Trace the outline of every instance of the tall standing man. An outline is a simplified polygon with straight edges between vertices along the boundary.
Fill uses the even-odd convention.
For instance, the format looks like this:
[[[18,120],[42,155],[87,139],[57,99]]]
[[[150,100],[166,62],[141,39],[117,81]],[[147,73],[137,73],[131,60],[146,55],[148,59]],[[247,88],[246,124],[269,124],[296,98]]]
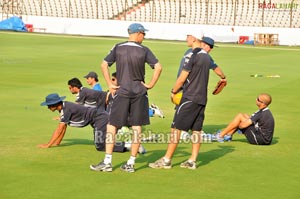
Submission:
[[[90,169],[97,171],[112,171],[112,154],[117,128],[128,125],[128,118],[130,118],[130,125],[132,126],[133,134],[132,140],[131,155],[129,159],[125,164],[121,166],[121,170],[128,172],[135,172],[134,166],[136,157],[140,144],[140,136],[143,124],[144,125],[150,124],[148,113],[149,103],[148,101],[147,90],[153,88],[157,82],[162,71],[162,67],[158,60],[149,48],[142,45],[147,29],[142,25],[138,23],[133,23],[128,28],[129,37],[128,41],[116,44],[105,58],[101,65],[102,72],[110,90],[114,95],[113,103],[112,104],[107,127],[106,146],[106,153],[103,161],[96,165],[90,165]],[[110,77],[110,73],[108,67],[113,65],[115,62],[118,82],[118,85],[114,85]],[[147,63],[154,71],[151,79],[149,83],[145,83],[145,63]]]
[[[189,32],[186,36],[186,43],[188,47],[190,47],[184,54],[180,62],[180,65],[178,70],[177,77],[178,78],[181,73],[182,69],[189,61],[191,57],[196,51],[200,51],[202,48],[208,53],[212,50],[211,46],[207,45],[206,41],[207,42],[210,43],[210,38],[208,37],[203,37],[203,33],[200,30],[196,32]],[[219,66],[214,62],[213,58],[209,55],[211,60],[210,70],[211,68],[215,73],[217,75],[221,78],[221,81],[227,82],[225,74],[223,72]],[[181,138],[183,138],[187,135],[189,136],[188,132],[184,131],[182,131],[181,136]]]
[[[201,131],[202,129],[207,101],[207,89],[209,77],[209,73],[211,62],[210,56],[207,54],[209,53],[203,49],[195,49],[187,64],[185,64],[171,91],[171,100],[173,96],[183,88],[183,95],[180,104],[176,108],[174,118],[171,127],[170,140],[165,156],[153,163],[149,163],[149,167],[158,169],[160,168],[169,169],[172,167],[171,160],[180,139],[181,131],[187,131],[192,130],[192,135],[191,139],[192,143],[192,152],[190,157],[186,162],[181,163],[180,167],[191,169],[196,169],[196,161],[200,149],[201,139]],[[206,44],[211,50],[214,46],[214,40],[210,38],[206,38]]]

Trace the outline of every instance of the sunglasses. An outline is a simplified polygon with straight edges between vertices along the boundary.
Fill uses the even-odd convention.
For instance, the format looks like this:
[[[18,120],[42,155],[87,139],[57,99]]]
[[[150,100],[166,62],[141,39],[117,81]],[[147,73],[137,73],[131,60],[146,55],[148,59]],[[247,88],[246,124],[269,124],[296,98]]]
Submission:
[[[264,102],[259,99],[259,98],[258,96],[256,100],[259,102],[264,104]]]
[[[147,34],[144,32],[139,32],[145,36]]]

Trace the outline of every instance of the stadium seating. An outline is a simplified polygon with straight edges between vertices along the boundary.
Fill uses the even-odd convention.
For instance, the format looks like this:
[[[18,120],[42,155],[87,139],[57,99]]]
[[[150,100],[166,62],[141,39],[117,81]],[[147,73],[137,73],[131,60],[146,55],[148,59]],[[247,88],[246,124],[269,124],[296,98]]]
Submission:
[[[2,17],[6,15],[27,15],[40,16],[63,17],[76,18],[137,21],[171,23],[196,24],[218,25],[239,26],[274,27],[283,27],[300,28],[300,0],[277,0],[267,1],[257,0],[211,0],[207,1],[203,0],[71,0],[24,0],[20,1],[6,0],[2,0],[0,13]]]

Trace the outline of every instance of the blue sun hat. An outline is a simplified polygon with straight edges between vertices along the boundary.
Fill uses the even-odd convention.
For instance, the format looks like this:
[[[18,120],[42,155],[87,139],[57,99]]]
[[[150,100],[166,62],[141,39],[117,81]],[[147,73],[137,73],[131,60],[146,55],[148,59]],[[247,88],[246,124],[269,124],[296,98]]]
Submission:
[[[143,32],[148,31],[148,30],[144,28],[144,26],[138,23],[135,23],[131,24],[128,28],[128,33],[131,34],[139,32]]]
[[[47,97],[46,95],[45,102],[43,102],[39,105],[43,106],[47,106],[56,104],[62,101],[67,97],[65,96],[58,97],[60,96],[56,93],[51,93],[53,94],[49,94]]]
[[[204,37],[200,40],[210,46],[211,50],[215,45],[214,44],[214,40],[212,38],[208,37]]]

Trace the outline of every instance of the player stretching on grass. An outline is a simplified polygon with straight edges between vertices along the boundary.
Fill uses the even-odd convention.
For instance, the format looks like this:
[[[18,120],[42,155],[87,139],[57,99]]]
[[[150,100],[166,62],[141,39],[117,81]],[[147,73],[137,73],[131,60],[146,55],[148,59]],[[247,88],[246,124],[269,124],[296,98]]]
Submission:
[[[65,96],[61,97],[60,98],[58,94],[54,93],[47,96],[45,102],[41,102],[41,106],[48,106],[48,109],[52,111],[52,112],[57,111],[60,113],[60,121],[49,142],[45,144],[40,144],[39,147],[43,148],[47,148],[60,145],[61,142],[65,134],[67,129],[67,125],[74,127],[82,128],[90,125],[93,127],[94,137],[94,142],[95,146],[98,151],[104,151],[105,147],[106,127],[108,119],[108,114],[106,111],[96,108],[86,107],[82,105],[66,101],[62,101],[65,99]],[[114,151],[119,152],[125,152],[126,150],[124,142],[118,142],[112,147]]]
[[[109,121],[107,127],[107,132],[106,153],[103,161],[96,165],[90,165],[90,169],[97,171],[112,171],[112,153],[117,129],[127,125],[129,117],[133,132],[131,154],[130,158],[125,164],[121,166],[121,170],[128,172],[134,172],[135,170],[134,166],[136,157],[140,143],[140,137],[142,129],[142,125],[150,124],[148,110],[149,106],[148,101],[147,90],[153,88],[158,80],[162,69],[161,65],[150,49],[142,45],[145,35],[147,30],[139,23],[133,23],[128,28],[129,40],[118,44],[114,46],[109,54],[105,58],[101,66],[102,72],[110,90],[114,95],[113,101],[109,117]],[[114,85],[111,80],[108,67],[116,63],[118,86]],[[152,78],[148,84],[145,83],[145,63],[148,63],[154,71]]]
[[[250,116],[248,114],[240,113],[235,116],[231,123],[229,123],[227,127],[217,135],[217,141],[222,142],[227,141],[232,139],[232,135],[238,130],[241,130],[244,135],[245,135],[247,139],[250,144],[261,145],[270,145],[272,141],[275,123],[271,112],[268,106],[271,104],[272,100],[271,96],[266,93],[261,93],[256,99],[256,105],[258,106],[259,110],[254,113]]]

